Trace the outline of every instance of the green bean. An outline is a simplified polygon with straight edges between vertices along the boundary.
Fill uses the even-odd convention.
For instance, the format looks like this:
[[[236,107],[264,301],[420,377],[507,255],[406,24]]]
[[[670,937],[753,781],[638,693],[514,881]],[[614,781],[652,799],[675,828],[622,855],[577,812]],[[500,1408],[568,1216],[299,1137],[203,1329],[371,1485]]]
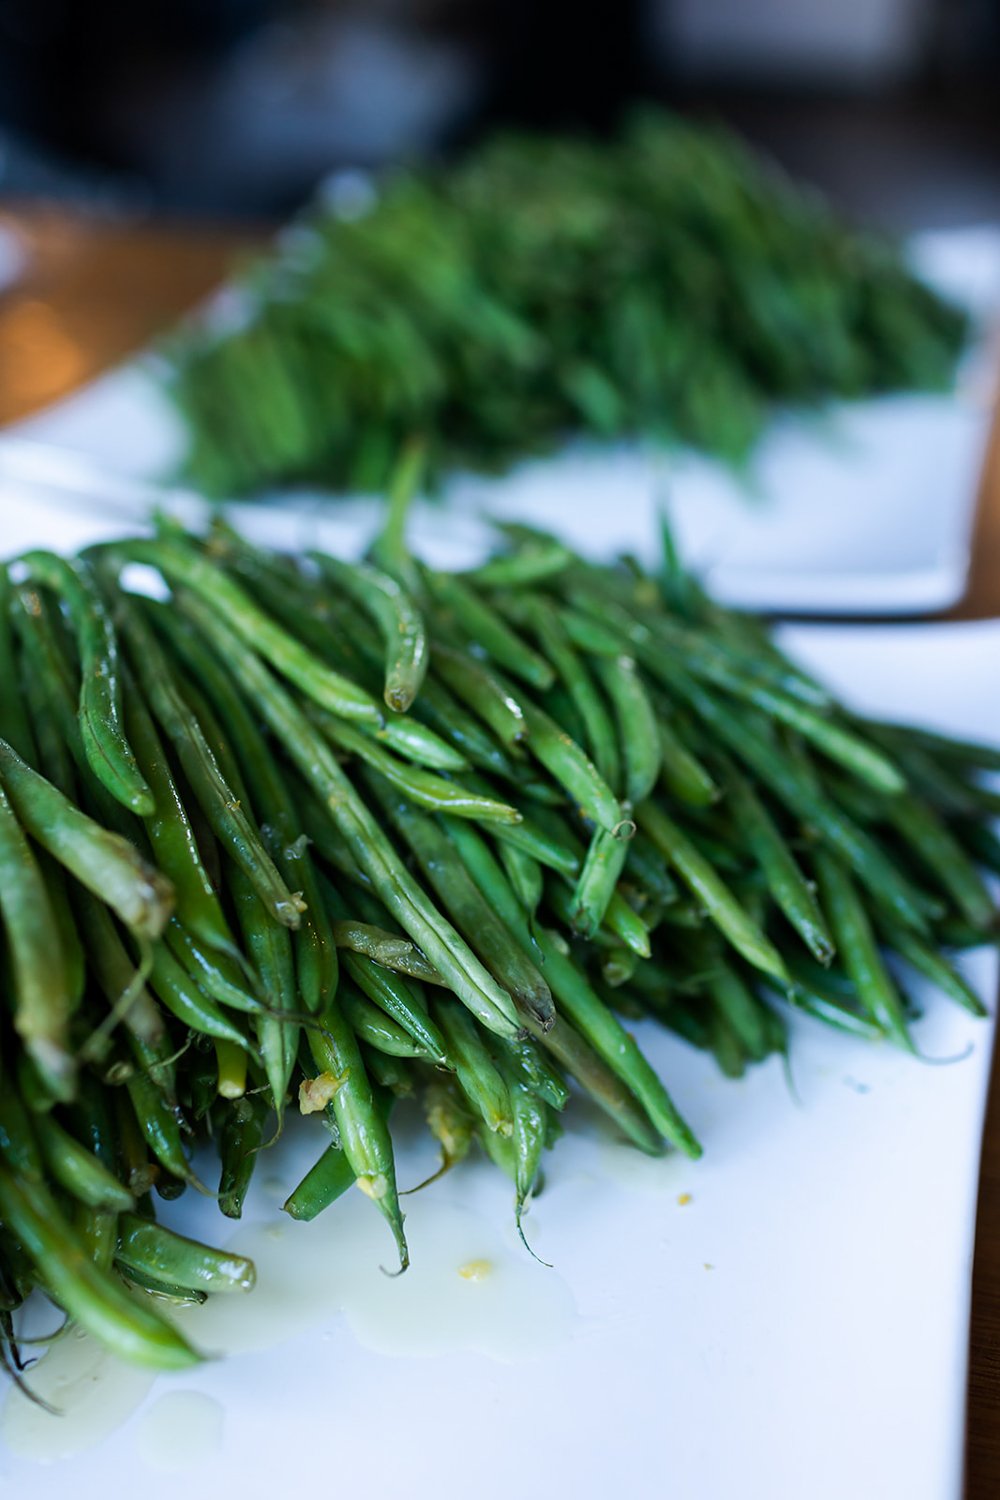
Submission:
[[[326,715],[318,715],[313,719],[318,728],[332,744],[357,756],[378,771],[388,781],[417,805],[436,812],[490,822],[519,823],[522,819],[521,813],[510,805],[469,791],[459,783],[452,782],[423,769],[403,764],[373,741],[346,724]]]
[[[125,1079],[125,1087],[141,1134],[151,1154],[168,1173],[183,1181],[195,1181],[185,1154],[180,1120],[176,1107],[167,1102],[158,1086],[146,1072],[133,1069]]]
[[[310,1028],[307,1035],[314,1062],[334,1091],[327,1107],[337,1125],[345,1158],[359,1187],[376,1205],[390,1226],[399,1253],[401,1270],[406,1268],[409,1259],[397,1191],[392,1145],[385,1119],[377,1108],[358,1045],[353,1033],[334,1000],[322,1015],[322,1028]]]
[[[306,1010],[318,1011],[336,987],[338,974],[336,950],[329,928],[316,873],[295,803],[279,765],[261,743],[259,730],[247,704],[225,671],[187,622],[161,614],[161,620],[169,629],[172,647],[200,681],[214,706],[210,709],[199,700],[196,706],[200,721],[226,779],[248,805],[252,803],[266,848],[291,885],[300,892],[303,909],[293,940],[298,986]]]
[[[593,835],[581,873],[574,890],[570,913],[570,921],[575,932],[592,939],[603,922],[626,860],[628,848],[628,835],[598,828]]]
[[[860,1012],[850,1001],[816,987],[811,988],[797,982],[794,989],[788,991],[784,997],[794,1010],[803,1012],[822,1022],[846,1033],[870,1041],[883,1040],[885,1030],[868,1016]]]
[[[660,718],[657,724],[662,777],[667,790],[681,801],[693,807],[709,807],[717,801],[720,795],[720,789],[700,761],[696,758],[664,719]]]
[[[548,1114],[545,1103],[508,1068],[504,1066],[505,1060],[500,1058],[500,1072],[506,1084],[510,1101],[512,1130],[511,1135],[514,1161],[515,1207],[515,1224],[523,1243],[529,1248],[522,1229],[522,1219],[525,1208],[538,1179],[548,1131]]]
[[[666,862],[649,839],[639,829],[628,844],[625,872],[625,880],[630,881],[634,877],[644,892],[655,901],[664,905],[672,904],[678,900],[678,888],[670,874]]]
[[[21,824],[29,834],[88,889],[101,898],[137,936],[155,938],[160,934],[169,914],[173,895],[168,884],[122,837],[100,827],[78,809],[60,791],[26,765],[4,740],[0,740],[0,781]]]
[[[930,944],[908,930],[887,924],[881,924],[885,940],[889,948],[899,955],[906,963],[969,1013],[980,1018],[988,1015],[988,1010],[977,993],[959,972]]]
[[[422,1100],[428,1129],[439,1145],[441,1153],[440,1169],[423,1186],[433,1181],[466,1157],[473,1141],[475,1120],[453,1078],[437,1078],[426,1086]]]
[[[544,1049],[544,1035],[513,1042],[507,1039],[498,1039],[494,1055],[498,1057],[502,1054],[506,1062],[523,1084],[556,1111],[561,1111],[568,1103],[569,1091],[562,1075],[546,1055]]]
[[[609,786],[617,788],[620,778],[620,763],[615,729],[606,707],[586,665],[577,654],[553,605],[536,594],[514,600],[514,616],[531,628],[548,660],[552,663],[568,692],[581,718],[592,760]]]
[[[332,934],[338,948],[345,948],[370,959],[381,966],[433,984],[442,984],[441,977],[409,940],[375,925],[357,921],[339,920],[332,923]]]
[[[774,668],[765,657],[737,652],[659,619],[649,626],[606,598],[597,598],[572,590],[571,597],[587,612],[599,611],[634,646],[641,658],[655,670],[670,653],[680,660],[682,671],[705,679],[788,726],[816,745],[824,754],[873,787],[892,795],[905,789],[905,779],[883,753],[811,706],[815,696],[812,683],[796,674],[790,676],[780,667]],[[808,684],[808,692],[801,692],[803,683]]]
[[[37,1267],[49,1292],[67,1313],[117,1354],[136,1363],[162,1369],[181,1369],[197,1362],[198,1357],[182,1335],[149,1306],[135,1301],[119,1284],[89,1260],[79,1240],[61,1214],[53,1197],[42,1185],[16,1180],[8,1168],[0,1163],[0,1215],[8,1229],[16,1235]]]
[[[484,1024],[496,1030],[517,1030],[516,1014],[509,999],[418,889],[360,798],[356,795],[328,748],[255,655],[240,644],[208,611],[190,606],[198,622],[227,655],[233,671],[287,749],[287,753],[316,792],[389,911],[464,1002],[480,1014]]]
[[[374,617],[385,639],[386,655],[384,698],[388,708],[401,712],[407,710],[416,698],[426,673],[428,662],[428,646],[423,618],[415,601],[395,579],[366,564],[349,565],[328,555],[316,552],[309,554],[327,578],[347,593]]]
[[[888,817],[893,827],[901,834],[942,888],[947,892],[966,921],[974,927],[987,930],[995,923],[996,911],[992,898],[977,871],[962,849],[959,841],[931,808],[911,797],[894,799],[888,809]]]
[[[80,660],[79,724],[87,757],[95,775],[119,802],[142,817],[152,813],[154,806],[153,795],[139,769],[124,728],[122,709],[122,689],[116,633],[106,608],[89,570],[83,562],[74,564],[46,551],[31,551],[19,559],[32,578],[55,591],[67,606],[75,630]]]
[[[625,797],[634,805],[649,796],[657,782],[661,766],[661,742],[656,714],[633,657],[621,654],[614,662],[598,659],[596,663],[598,674],[615,712],[619,740],[625,767]]]
[[[325,664],[367,679],[366,665],[369,655],[363,623],[353,611],[349,620],[338,630],[329,598],[311,595],[309,608],[298,603],[298,596],[310,586],[306,578],[294,570],[286,577],[280,574],[271,559],[240,540],[235,565],[240,576],[259,594],[269,613],[275,617]],[[407,759],[442,770],[462,770],[474,752],[492,759],[491,749],[469,717],[460,711],[456,724],[441,712],[440,699],[425,681],[416,714],[404,715],[379,711],[378,719],[356,720],[365,733],[372,733]],[[471,732],[471,742],[464,744],[462,731]]]
[[[143,949],[140,964],[136,964],[110,914],[96,898],[83,889],[74,892],[74,902],[84,934],[87,957],[98,988],[108,1003],[109,1011],[85,1049],[89,1052],[100,1051],[102,1040],[120,1020],[132,1036],[153,1050],[166,1046],[164,1020],[146,986],[152,959],[152,950],[148,945]]]
[[[556,677],[551,666],[513,631],[492,608],[456,576],[424,569],[423,578],[436,604],[454,620],[460,632],[502,667],[520,679],[543,691],[551,687]]]
[[[923,728],[898,724],[889,725],[871,719],[859,719],[858,723],[863,730],[889,743],[896,750],[901,752],[908,748],[917,747],[944,761],[952,761],[961,767],[972,767],[984,770],[1000,770],[1000,750],[995,746],[944,735]]]
[[[555,870],[566,876],[578,876],[583,860],[570,846],[569,840],[563,835],[556,836],[541,827],[536,818],[525,818],[517,825],[496,823],[490,824],[489,833],[495,841],[509,846],[544,867]]]
[[[49,1114],[35,1114],[33,1128],[51,1178],[79,1201],[93,1208],[122,1212],[132,1209],[134,1205],[133,1196],[95,1155],[71,1135]]]
[[[253,1052],[252,1045],[239,1027],[228,1018],[223,1010],[210,996],[203,992],[165,946],[161,944],[154,951],[149,983],[166,1009],[188,1028],[204,1035],[229,1042],[245,1052]]]
[[[501,841],[496,848],[498,856],[509,881],[526,913],[533,917],[543,896],[544,882],[541,865],[522,850]]]
[[[190,978],[208,995],[222,1006],[249,1014],[259,1014],[264,1008],[255,990],[259,982],[256,976],[251,980],[232,957],[217,950],[207,950],[194,939],[172,918],[163,935],[166,945]]]
[[[609,947],[623,945],[642,959],[649,959],[651,951],[649,932],[641,916],[632,908],[619,891],[615,891],[608,905],[603,924],[593,932],[591,940]],[[547,888],[548,900],[563,926],[572,929],[574,924],[573,905],[568,891],[558,884],[550,882]]]
[[[287,929],[272,921],[265,906],[242,870],[234,865],[230,872],[232,896],[246,951],[261,981],[269,1013],[255,1016],[254,1023],[274,1110],[281,1121],[286,1096],[296,1060],[300,1027],[292,1017],[299,1010],[291,936]]]
[[[415,1042],[403,1029],[349,986],[342,986],[338,998],[343,1014],[357,1037],[368,1046],[394,1057],[427,1059],[429,1055],[424,1047]]]
[[[563,571],[572,560],[572,555],[564,545],[553,537],[540,537],[510,553],[493,557],[464,575],[464,581],[478,589],[495,589],[516,588],[546,580]]]
[[[382,967],[371,959],[357,953],[344,953],[344,967],[358,988],[416,1044],[421,1053],[440,1065],[448,1065],[447,1048],[443,1036],[429,1015],[425,1004],[401,976]]]
[[[6,931],[11,966],[14,1027],[55,1098],[71,1098],[75,1084],[75,1061],[70,1050],[69,1027],[72,1004],[60,934],[44,878],[13,809],[0,784],[0,911]]]
[[[248,1085],[248,1047],[224,1038],[213,1038],[213,1045],[216,1061],[217,1080],[216,1091],[220,1098],[235,1100],[244,1096]]]
[[[24,697],[18,689],[18,676],[14,640],[11,625],[13,592],[8,569],[0,564],[0,731],[21,757],[30,764],[36,764],[37,751],[25,708]]]
[[[595,656],[615,658],[622,653],[624,643],[620,633],[605,626],[585,611],[572,608],[563,604],[559,611],[561,621],[571,641],[579,648]]]
[[[131,1213],[124,1213],[121,1219],[115,1260],[127,1272],[137,1271],[156,1280],[212,1294],[250,1291],[255,1284],[256,1272],[251,1260],[230,1252],[218,1251]]]
[[[821,895],[843,963],[856,988],[860,1004],[882,1031],[909,1051],[914,1049],[906,1027],[903,1002],[884,965],[878,949],[870,920],[846,870],[837,858],[821,849],[816,849],[814,859]]]
[[[621,806],[611,789],[577,744],[543,711],[526,703],[524,709],[529,731],[528,748],[589,819],[610,832],[619,822],[622,816]]]
[[[715,1004],[735,1033],[740,1043],[753,1060],[760,1061],[771,1051],[766,1009],[733,967],[722,962],[708,981],[708,989]]]
[[[812,889],[802,873],[792,853],[766,808],[748,783],[730,764],[726,771],[727,786],[733,801],[733,813],[739,827],[768,883],[768,887],[776,903],[816,958],[827,965],[834,955],[833,941]]]
[[[283,1204],[283,1210],[296,1220],[309,1222],[356,1183],[355,1173],[343,1149],[331,1143]]]
[[[609,988],[613,989],[621,987],[632,979],[639,961],[637,955],[626,947],[617,947],[606,954],[602,960],[601,969],[602,977]]]
[[[245,1198],[260,1149],[263,1144],[267,1110],[258,1097],[244,1096],[222,1106],[222,1121],[218,1132],[220,1163],[219,1204],[221,1211],[229,1218],[241,1218]]]
[[[528,733],[524,712],[518,699],[484,664],[470,655],[434,640],[431,663],[433,673],[442,679],[449,689],[491,729],[505,749],[514,752],[518,750]]]
[[[782,982],[787,982],[788,976],[782,957],[767,937],[745,913],[732,893],[689,839],[658,806],[648,802],[637,812],[640,825],[694,895],[704,906],[709,917],[736,950],[754,967]]]
[[[446,1038],[450,1057],[460,1086],[469,1102],[490,1131],[509,1136],[514,1128],[509,1091],[472,1019],[466,1011],[447,999],[433,1001],[434,1015]]]
[[[232,952],[234,942],[216,893],[203,863],[189,818],[152,720],[138,692],[131,691],[125,706],[125,723],[140,766],[154,801],[154,810],[145,818],[145,825],[157,866],[174,887],[176,918],[208,946]]]
[[[406,522],[412,502],[425,478],[428,459],[426,439],[412,436],[404,445],[390,473],[387,486],[387,501],[382,527],[371,548],[371,554],[377,563],[415,595],[420,593],[420,574],[406,544]]]

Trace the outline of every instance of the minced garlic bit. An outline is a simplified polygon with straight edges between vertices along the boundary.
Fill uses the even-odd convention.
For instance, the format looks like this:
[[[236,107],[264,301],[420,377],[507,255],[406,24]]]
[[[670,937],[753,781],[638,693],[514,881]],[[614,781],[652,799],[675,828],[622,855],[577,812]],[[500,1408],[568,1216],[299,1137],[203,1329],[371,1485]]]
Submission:
[[[680,1206],[686,1206],[692,1202],[692,1194],[685,1192],[679,1195],[677,1199],[677,1204]]]
[[[328,1072],[324,1072],[314,1079],[306,1079],[299,1085],[299,1110],[302,1115],[308,1115],[325,1109],[345,1080]]]

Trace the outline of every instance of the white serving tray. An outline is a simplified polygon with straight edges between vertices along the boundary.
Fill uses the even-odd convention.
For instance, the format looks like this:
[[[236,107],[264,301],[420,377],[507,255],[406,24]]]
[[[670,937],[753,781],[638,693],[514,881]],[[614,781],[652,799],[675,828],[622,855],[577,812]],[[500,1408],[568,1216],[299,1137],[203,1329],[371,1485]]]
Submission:
[[[704,1161],[649,1161],[610,1140],[582,1107],[548,1162],[548,1185],[526,1221],[531,1241],[553,1270],[531,1261],[512,1233],[510,1194],[494,1168],[472,1161],[406,1204],[414,1266],[400,1281],[383,1276],[392,1246],[371,1204],[353,1192],[312,1226],[284,1222],[277,1206],[318,1151],[319,1130],[293,1130],[264,1164],[243,1224],[234,1228],[191,1192],[163,1216],[188,1232],[249,1249],[259,1260],[260,1286],[245,1300],[215,1303],[187,1323],[192,1337],[230,1357],[154,1382],[74,1349],[75,1386],[52,1393],[43,1363],[35,1378],[72,1412],[62,1423],[29,1411],[11,1394],[0,1412],[0,1486],[34,1500],[119,1494],[124,1481],[148,1500],[226,1492],[260,1500],[294,1489],[366,1497],[409,1494],[417,1500],[510,1500],[511,1495],[669,1500],[845,1500],[958,1500],[978,1161],[993,1030],[936,998],[915,1033],[924,1055],[964,1060],[940,1067],[851,1041],[803,1020],[793,1027],[792,1093],[775,1059],[737,1084],[721,1080],[710,1062],[649,1024],[639,1027],[642,1043],[703,1139]],[[1000,622],[940,626],[796,627],[783,631],[784,644],[858,708],[1000,743]],[[79,508],[69,535],[65,510],[13,509],[1,511],[18,544],[81,544],[108,532]],[[428,1144],[400,1117],[400,1178],[416,1184],[434,1164]],[[966,972],[992,1007],[999,975],[995,955],[982,949],[966,960]]]
[[[457,548],[481,545],[480,511],[545,524],[596,555],[623,548],[648,559],[655,553],[657,509],[666,499],[683,554],[708,577],[716,596],[732,604],[775,612],[894,614],[932,612],[956,602],[964,588],[978,484],[989,434],[999,353],[996,332],[1000,307],[1000,230],[987,227],[922,234],[909,247],[913,263],[924,276],[970,309],[977,332],[952,394],[902,395],[832,405],[819,414],[783,413],[770,423],[745,478],[698,454],[652,455],[634,446],[572,445],[556,458],[523,463],[501,480],[460,476],[446,490],[447,525],[436,506],[427,523]],[[138,362],[111,373],[76,395],[10,430],[0,441],[0,473],[12,481],[38,472],[39,452],[25,454],[25,441],[84,457],[113,474],[154,481],[168,472],[184,450],[184,430],[160,386],[154,364]],[[358,535],[358,518],[374,530],[376,508],[364,501],[330,504],[326,498],[302,493],[289,502],[300,517],[327,515],[332,534]],[[141,517],[147,497],[122,489],[117,500],[124,519]]]

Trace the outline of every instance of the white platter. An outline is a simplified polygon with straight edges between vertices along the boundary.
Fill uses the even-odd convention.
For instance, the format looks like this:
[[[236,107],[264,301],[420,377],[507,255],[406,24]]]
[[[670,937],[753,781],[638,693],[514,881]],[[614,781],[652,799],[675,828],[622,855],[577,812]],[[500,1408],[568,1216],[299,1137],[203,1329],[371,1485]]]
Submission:
[[[687,1499],[959,1500],[977,1169],[993,1029],[936,1000],[915,1035],[928,1058],[967,1057],[936,1067],[802,1023],[793,1029],[793,1096],[776,1061],[733,1084],[675,1039],[643,1025],[642,1042],[704,1140],[705,1160],[649,1162],[606,1138],[582,1109],[550,1158],[547,1187],[530,1214],[529,1237],[554,1270],[530,1260],[513,1235],[508,1189],[492,1168],[472,1162],[406,1204],[414,1267],[399,1281],[381,1275],[392,1248],[370,1203],[352,1194],[312,1226],[283,1222],[277,1205],[318,1150],[318,1131],[294,1130],[263,1169],[245,1220],[232,1237],[259,1257],[260,1286],[249,1298],[187,1325],[208,1349],[234,1342],[252,1347],[153,1385],[134,1372],[84,1370],[70,1399],[93,1403],[63,1424],[39,1416],[32,1427],[16,1394],[0,1410],[0,1480],[14,1496],[43,1500],[138,1492],[147,1500],[225,1492],[256,1500],[290,1490],[372,1497],[406,1493],[420,1500],[510,1500],[511,1495]],[[789,648],[860,708],[1000,743],[1000,623],[938,626],[796,627],[783,632]],[[103,527],[78,509],[70,537],[63,510],[3,513],[21,545],[93,540]],[[206,1239],[232,1235],[212,1204],[188,1194],[164,1216]],[[433,1165],[429,1149],[401,1119],[400,1178],[412,1185]],[[992,1007],[998,978],[995,956],[981,950],[967,959],[967,972]],[[55,1457],[101,1423],[110,1430],[98,1446]],[[491,1269],[478,1281],[458,1274],[483,1259]]]
[[[448,529],[457,545],[479,534],[474,519],[480,510],[550,526],[599,556],[614,546],[649,558],[655,549],[657,507],[666,498],[685,557],[708,576],[716,596],[733,604],[776,612],[897,614],[935,611],[954,603],[963,592],[978,484],[990,428],[998,358],[996,332],[1000,306],[1000,230],[985,227],[922,234],[911,243],[910,256],[921,273],[971,310],[977,332],[953,393],[935,396],[902,395],[831,406],[820,415],[782,414],[770,424],[743,480],[715,461],[692,453],[654,457],[630,445],[603,449],[574,445],[555,458],[524,463],[503,479],[457,478],[447,491]],[[183,431],[150,366],[138,362],[111,373],[71,398],[8,431],[0,446],[0,471],[12,480],[37,467],[38,453],[24,455],[24,441],[87,457],[112,473],[149,480],[167,473],[183,451]],[[294,501],[300,515],[343,510],[315,496],[301,495]],[[118,505],[125,518],[142,515],[147,498],[122,489]],[[354,534],[355,520],[344,515],[331,526]]]

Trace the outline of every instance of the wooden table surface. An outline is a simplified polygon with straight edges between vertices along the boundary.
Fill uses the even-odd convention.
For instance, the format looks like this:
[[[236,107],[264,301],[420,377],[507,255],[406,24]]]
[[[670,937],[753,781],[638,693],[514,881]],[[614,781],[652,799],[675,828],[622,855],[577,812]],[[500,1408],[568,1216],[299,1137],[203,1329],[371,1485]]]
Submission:
[[[29,259],[24,278],[0,297],[0,425],[11,422],[71,392],[169,327],[176,317],[200,299],[265,239],[264,231],[213,230],[86,221],[62,211],[12,207],[0,213],[0,227],[13,229],[21,238]],[[966,1500],[996,1500],[1000,1495],[1000,1047],[995,1054],[981,1169],[974,1275],[967,1438]],[[1000,422],[996,423],[981,483],[971,570],[965,596],[946,618],[965,619],[1000,617]]]

